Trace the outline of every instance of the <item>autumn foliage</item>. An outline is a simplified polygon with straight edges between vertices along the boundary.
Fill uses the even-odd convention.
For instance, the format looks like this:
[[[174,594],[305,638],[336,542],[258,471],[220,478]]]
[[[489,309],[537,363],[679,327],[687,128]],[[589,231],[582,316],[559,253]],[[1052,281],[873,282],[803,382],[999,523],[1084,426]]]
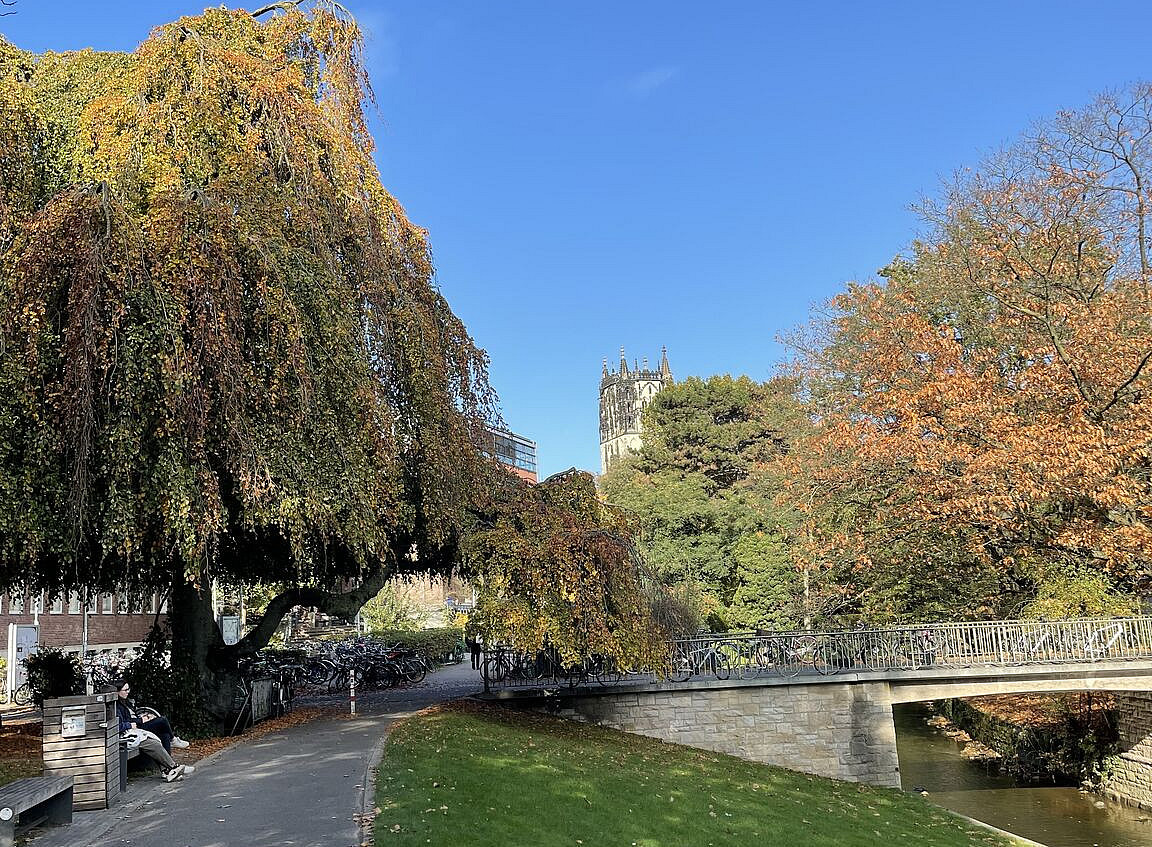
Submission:
[[[1147,225],[1152,171],[1152,89],[1142,86],[1122,97],[1106,96],[1084,112],[1063,114],[981,168],[958,177],[939,202],[925,209],[933,232],[883,272],[885,283],[855,284],[834,300],[801,359],[819,431],[792,460],[791,498],[806,510],[818,541],[811,553],[859,588],[861,609],[898,615],[933,610],[985,614],[1116,612],[1127,605],[1117,593],[1147,592],[1152,558],[1152,315]],[[1065,608],[1042,601],[1071,582],[1091,590],[1067,592]],[[949,586],[953,597],[935,596],[920,582]]]
[[[131,54],[78,53],[31,55],[0,39],[0,583],[57,593],[82,586],[125,592],[170,587],[177,643],[207,672],[235,668],[234,654],[264,645],[286,609],[301,603],[349,617],[395,573],[446,572],[459,564],[463,540],[481,524],[498,467],[477,449],[481,429],[498,421],[486,360],[436,286],[427,237],[380,182],[363,110],[373,99],[362,61],[360,29],[338,4],[322,0],[305,12],[297,3],[276,4],[263,16],[218,7],[158,28]],[[213,579],[275,589],[262,623],[234,649],[225,649],[211,616],[207,590]]]
[[[478,613],[473,625],[492,643],[503,641],[533,651],[552,646],[567,665],[592,655],[615,657],[622,666],[658,667],[663,657],[661,641],[674,633],[662,631],[649,612],[653,592],[660,590],[645,574],[633,546],[634,518],[601,503],[591,474],[574,470],[550,478],[537,485],[527,485],[509,474],[502,491],[497,490],[477,531],[470,534],[465,546],[465,560],[478,576]]]

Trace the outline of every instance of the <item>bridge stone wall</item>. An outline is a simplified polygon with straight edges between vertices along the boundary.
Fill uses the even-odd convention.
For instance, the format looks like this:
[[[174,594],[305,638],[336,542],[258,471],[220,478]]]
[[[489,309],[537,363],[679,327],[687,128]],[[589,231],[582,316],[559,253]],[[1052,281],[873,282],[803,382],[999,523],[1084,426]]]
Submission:
[[[1119,755],[1113,759],[1112,772],[1105,787],[1105,794],[1111,798],[1152,810],[1152,692],[1134,692],[1117,696],[1117,720],[1119,736]]]
[[[824,776],[882,786],[899,787],[900,779],[889,683],[888,682],[716,688],[645,692],[616,692],[587,697],[574,696],[563,700],[560,715],[673,742]]]

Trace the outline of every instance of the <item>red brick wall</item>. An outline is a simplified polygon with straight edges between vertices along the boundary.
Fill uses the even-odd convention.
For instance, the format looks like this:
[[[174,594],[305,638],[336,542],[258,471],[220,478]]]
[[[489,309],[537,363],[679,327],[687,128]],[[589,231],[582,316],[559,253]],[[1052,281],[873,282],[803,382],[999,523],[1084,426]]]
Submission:
[[[509,465],[503,465],[516,475],[530,482],[534,483],[538,482],[537,473]]]
[[[90,612],[88,618],[88,643],[91,650],[108,646],[120,646],[139,643],[145,638],[156,618],[152,597],[144,602],[144,612],[128,614],[119,597],[113,596],[111,613],[104,613],[106,606],[103,597],[99,598],[95,612]],[[51,603],[42,606],[38,618],[40,626],[40,646],[79,648],[82,637],[83,618],[79,612],[69,613],[68,601],[63,601],[61,613],[53,613]],[[0,654],[7,655],[8,623],[33,623],[32,598],[26,598],[23,613],[11,614],[11,597],[3,594],[0,598]],[[161,613],[160,621],[163,626],[167,616]]]

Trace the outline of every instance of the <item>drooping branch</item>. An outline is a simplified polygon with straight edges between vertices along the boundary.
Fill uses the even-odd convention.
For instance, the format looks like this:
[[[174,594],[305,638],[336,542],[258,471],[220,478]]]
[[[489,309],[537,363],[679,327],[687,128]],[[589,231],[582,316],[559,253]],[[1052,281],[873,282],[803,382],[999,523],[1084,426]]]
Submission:
[[[356,587],[344,592],[328,591],[314,587],[295,587],[282,592],[270,601],[258,625],[236,644],[235,650],[241,655],[251,654],[268,644],[284,616],[295,606],[314,607],[324,612],[350,619],[373,597],[378,593],[395,573],[393,568],[381,567],[365,578]]]
[[[293,607],[302,606],[312,608],[349,620],[392,579],[412,570],[412,566],[417,565],[420,573],[447,572],[457,563],[458,550],[454,541],[432,549],[421,548],[418,558],[412,559],[413,539],[408,535],[400,535],[393,541],[391,556],[360,577],[354,586],[342,590],[317,586],[296,586],[286,589],[270,601],[258,625],[232,648],[237,655],[249,655],[267,645],[284,617]],[[346,555],[346,551],[336,551],[336,555]]]

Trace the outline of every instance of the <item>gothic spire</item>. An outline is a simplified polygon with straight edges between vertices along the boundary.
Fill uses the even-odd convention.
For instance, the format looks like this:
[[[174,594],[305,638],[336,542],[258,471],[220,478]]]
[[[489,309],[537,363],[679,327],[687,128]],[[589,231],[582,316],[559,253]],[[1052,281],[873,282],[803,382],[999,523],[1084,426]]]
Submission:
[[[666,351],[666,347],[662,346],[662,352],[660,364],[660,372],[663,377],[671,379],[671,371]]]
[[[609,373],[607,365],[607,357],[603,358],[602,371],[602,378],[605,378],[609,376]]]
[[[620,350],[620,374],[626,374],[629,372],[627,362],[625,356],[625,350],[623,345]]]

